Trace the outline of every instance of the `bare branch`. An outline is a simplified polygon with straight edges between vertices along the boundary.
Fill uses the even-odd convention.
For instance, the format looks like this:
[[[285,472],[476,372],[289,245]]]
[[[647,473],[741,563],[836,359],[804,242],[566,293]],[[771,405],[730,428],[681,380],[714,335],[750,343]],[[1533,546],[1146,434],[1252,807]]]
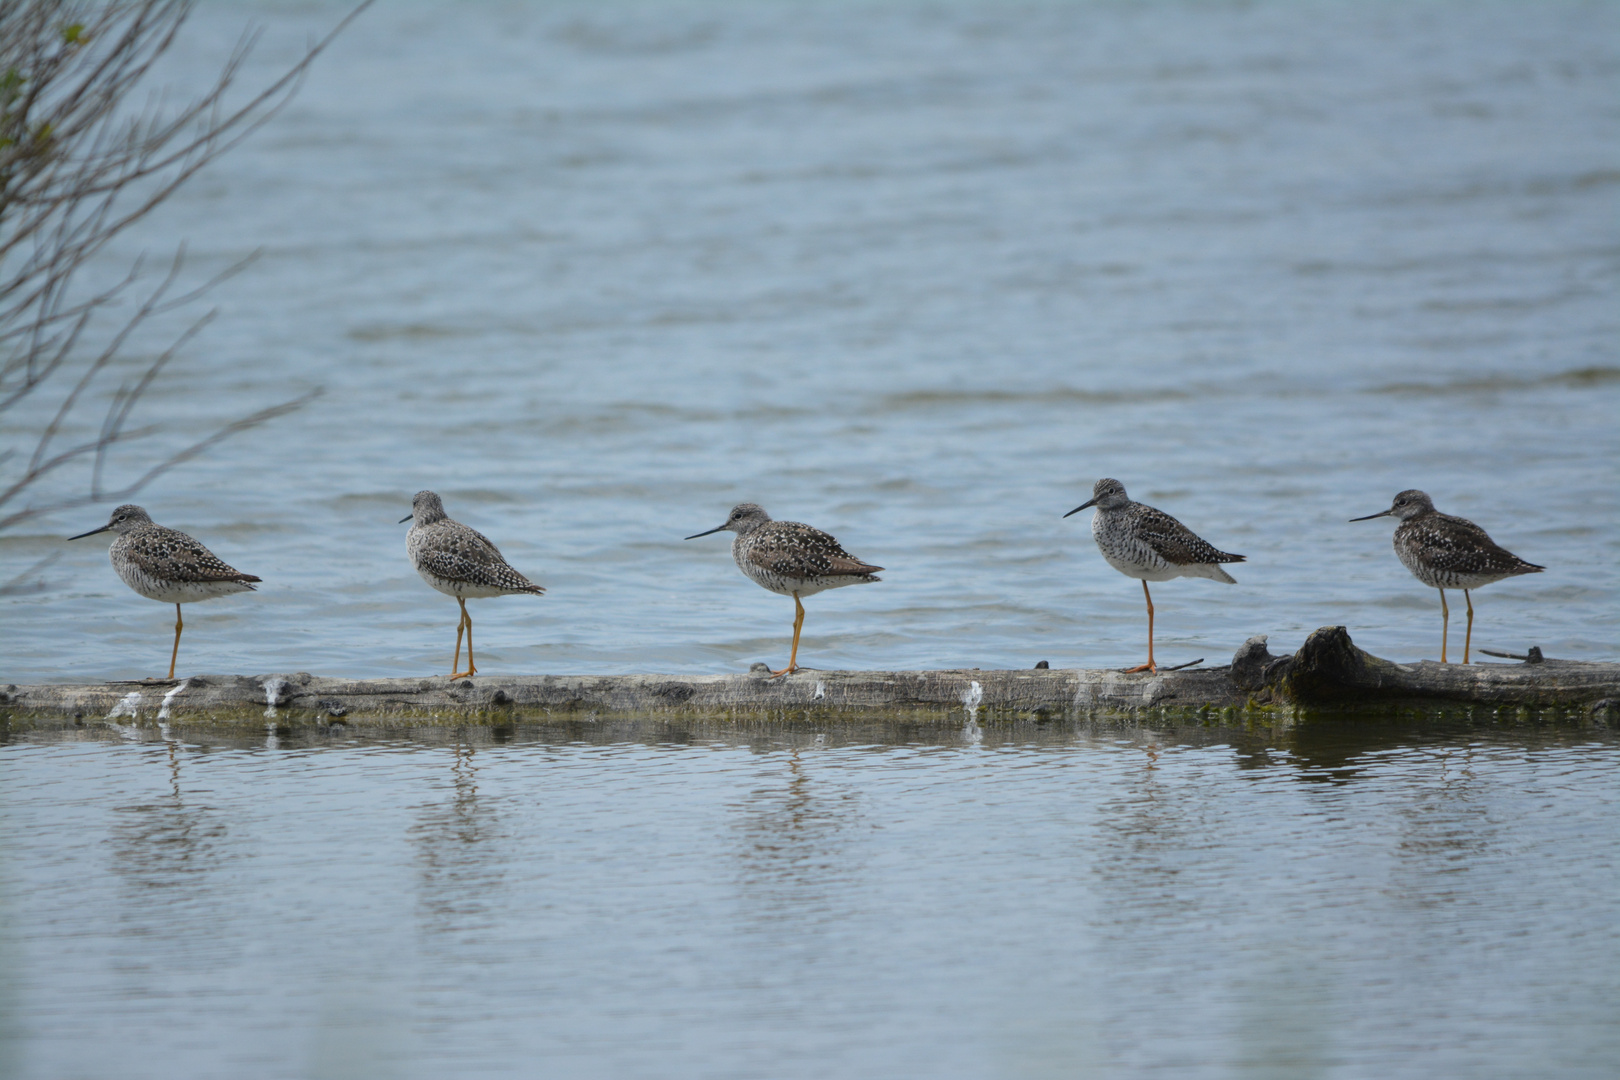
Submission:
[[[362,0],[327,34],[311,42],[297,61],[236,105],[230,102],[261,31],[248,28],[203,93],[178,105],[152,93],[143,107],[133,103],[192,12],[195,0],[0,0],[0,419],[25,420],[0,427],[0,532],[41,514],[111,499],[126,499],[158,477],[239,432],[303,406],[319,389],[224,424],[201,440],[138,467],[133,482],[110,486],[104,481],[115,453],[158,432],[156,425],[136,426],[136,412],[159,377],[213,316],[207,313],[177,334],[157,355],[134,364],[124,351],[148,335],[156,320],[194,302],[253,262],[258,251],[190,289],[180,288],[186,248],[180,246],[155,284],[145,288],[142,259],[115,280],[84,287],[80,282],[107,272],[96,261],[111,241],[150,213],[196,173],[270,121],[292,100],[315,59],[374,0]],[[81,465],[89,470],[85,491],[66,490],[62,470]],[[142,294],[130,314],[112,317],[136,289]],[[0,595],[18,586],[19,577],[0,587]]]
[[[194,458],[234,435],[301,408],[324,393],[323,388],[315,388],[298,397],[258,411],[218,428],[208,436],[165,458],[125,485],[113,488],[104,488],[82,495],[59,499],[46,506],[27,507],[0,517],[0,532],[42,514],[107,502],[119,502],[131,497],[158,477]],[[100,439],[73,448],[58,455],[64,461],[95,453],[106,445]],[[112,442],[124,442],[152,433],[155,427],[119,434]]]
[[[20,595],[46,591],[50,587],[41,575],[45,569],[56,562],[62,555],[62,551],[57,551],[36,562],[8,580],[0,583],[0,597]]]

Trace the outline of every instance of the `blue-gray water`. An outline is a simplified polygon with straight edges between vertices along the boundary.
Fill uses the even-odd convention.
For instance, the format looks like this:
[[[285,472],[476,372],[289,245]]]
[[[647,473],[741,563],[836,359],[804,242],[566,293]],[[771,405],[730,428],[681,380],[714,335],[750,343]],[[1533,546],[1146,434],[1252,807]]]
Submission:
[[[1480,591],[1478,645],[1606,660],[1620,652],[1620,213],[1620,9],[1612,4],[389,4],[354,25],[281,117],[200,177],[113,255],[160,254],[188,238],[197,278],[262,246],[260,261],[212,294],[220,312],[137,417],[194,431],[319,385],[323,399],[162,478],[139,497],[159,521],[193,532],[230,563],[266,579],[259,593],[189,608],[180,671],[401,675],[448,671],[457,611],[407,566],[399,517],[427,486],[550,592],[472,604],[486,672],[734,671],[785,659],[792,604],[743,580],[719,536],[682,543],[745,498],[834,532],[854,554],[890,568],[882,583],[813,598],[800,660],[821,667],[1102,666],[1139,662],[1147,636],[1140,588],[1101,562],[1082,516],[1060,521],[1106,475],[1247,561],[1234,588],[1193,579],[1155,589],[1162,659],[1221,661],[1253,632],[1291,649],[1318,625],[1344,623],[1361,645],[1400,659],[1439,658],[1439,602],[1394,560],[1388,520],[1347,524],[1416,486],[1548,572]],[[0,666],[11,681],[161,674],[173,613],[126,590],[106,564],[105,536],[68,545],[47,593],[4,601]],[[171,78],[201,81],[251,18],[266,24],[260,77],[341,12],[341,4],[225,4],[201,12]],[[38,520],[0,542],[0,569],[17,570],[106,518],[93,508]]]
[[[1620,743],[1611,731],[1347,724],[1341,719],[1284,732],[1179,732],[1104,725],[987,727],[979,737],[881,726],[734,733],[666,725],[522,729],[472,746],[318,736],[274,745],[141,742],[12,742],[0,748],[0,1071],[22,1080],[74,1077],[932,1077],[1611,1077],[1620,1061],[1620,873],[1613,858]]]
[[[1479,591],[1476,645],[1611,660],[1620,652],[1620,213],[1620,8],[1608,3],[912,4],[897,3],[417,4],[384,0],[325,56],[293,105],[110,253],[109,264],[186,239],[198,279],[262,247],[137,419],[169,424],[163,445],[317,385],[323,398],[160,479],[138,501],[265,581],[260,593],[190,607],[179,671],[411,675],[448,671],[456,611],[407,567],[399,518],[428,486],[550,592],[472,604],[482,669],[492,672],[736,671],[785,659],[792,606],[741,579],[720,536],[682,543],[743,498],[831,530],[886,580],[812,598],[800,660],[819,667],[1116,666],[1143,659],[1141,590],[1103,564],[1075,507],[1104,474],[1248,560],[1235,587],[1185,580],[1155,588],[1160,659],[1224,659],[1253,632],[1285,650],[1328,622],[1392,658],[1438,657],[1438,601],[1394,560],[1387,522],[1346,523],[1416,486],[1548,571]],[[881,724],[768,731],[525,728],[472,748],[323,736],[261,745],[45,740],[0,744],[0,1075],[25,1077],[868,1076],[1612,1076],[1620,1064],[1614,734],[1562,728],[1380,725],[1277,732],[1161,732],[1107,723],[933,734]],[[0,600],[0,680],[129,678],[163,671],[172,614],[123,588],[98,541],[60,542],[106,519],[96,508],[43,518],[0,540],[0,578],[57,550],[50,591]],[[267,25],[251,82],[339,16],[331,3],[207,5],[168,70],[177,85],[200,85],[251,17]]]

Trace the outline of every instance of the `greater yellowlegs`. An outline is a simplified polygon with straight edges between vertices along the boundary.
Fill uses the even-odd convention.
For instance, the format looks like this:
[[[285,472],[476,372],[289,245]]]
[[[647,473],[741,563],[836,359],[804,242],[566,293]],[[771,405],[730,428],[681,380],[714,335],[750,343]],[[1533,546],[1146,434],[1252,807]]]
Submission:
[[[198,541],[183,532],[154,524],[144,508],[128,503],[113,510],[107,525],[69,538],[73,540],[108,531],[119,534],[109,549],[112,565],[122,580],[141,596],[176,605],[175,635],[167,679],[173,679],[183,623],[180,605],[251,590],[262,578],[240,572],[223,562]]]
[[[1106,478],[1096,481],[1091,499],[1063,516],[1067,517],[1094,505],[1097,509],[1092,522],[1092,534],[1105,560],[1119,572],[1142,581],[1149,623],[1148,661],[1127,671],[1158,671],[1154,657],[1154,609],[1147,583],[1191,575],[1235,585],[1235,580],[1218,564],[1244,562],[1245,556],[1219,551],[1168,514],[1129,499],[1120,481]]]
[[[1474,615],[1469,591],[1512,576],[1541,572],[1545,567],[1529,563],[1496,544],[1482,528],[1466,519],[1437,512],[1428,494],[1411,488],[1396,495],[1390,509],[1350,520],[1354,522],[1392,515],[1402,521],[1393,534],[1393,547],[1400,561],[1421,582],[1440,591],[1443,620],[1441,663],[1447,662],[1447,640],[1449,629],[1449,612],[1444,593],[1445,588],[1463,589],[1468,612],[1464,664],[1468,664]]]
[[[509,565],[489,538],[463,524],[448,518],[437,493],[422,490],[413,497],[413,513],[400,520],[414,522],[407,536],[407,551],[418,573],[433,588],[458,600],[460,611],[451,680],[475,675],[470,617],[465,606],[465,599],[517,594],[543,595],[544,590]],[[457,671],[463,630],[467,634],[468,670]]]
[[[725,523],[715,528],[685,538],[690,539],[730,530],[737,534],[732,546],[734,561],[746,576],[766,590],[794,598],[796,611],[789,665],[772,673],[772,678],[797,671],[796,654],[805,613],[800,598],[833,588],[882,580],[874,575],[885,568],[867,563],[847,553],[833,536],[802,523],[772,520],[762,507],[749,502],[734,507]]]

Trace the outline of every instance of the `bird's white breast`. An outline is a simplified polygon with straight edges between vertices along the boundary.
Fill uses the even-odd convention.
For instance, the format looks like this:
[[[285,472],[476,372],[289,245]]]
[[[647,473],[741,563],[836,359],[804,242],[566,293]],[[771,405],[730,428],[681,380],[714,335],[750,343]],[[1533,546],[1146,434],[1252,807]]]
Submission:
[[[133,590],[147,598],[166,603],[182,603],[202,601],[242,592],[252,591],[247,584],[233,581],[176,581],[152,577],[130,561],[114,563],[119,576]]]
[[[450,596],[462,598],[486,598],[506,595],[508,591],[484,585],[443,578],[417,565],[416,569],[423,580],[436,590]]]

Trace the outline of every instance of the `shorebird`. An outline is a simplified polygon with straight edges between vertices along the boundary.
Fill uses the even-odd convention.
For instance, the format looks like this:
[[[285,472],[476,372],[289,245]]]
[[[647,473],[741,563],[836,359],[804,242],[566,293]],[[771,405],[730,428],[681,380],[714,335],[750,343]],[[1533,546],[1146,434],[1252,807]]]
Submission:
[[[1149,642],[1147,663],[1125,670],[1157,672],[1153,649],[1154,609],[1147,583],[1191,575],[1235,585],[1235,580],[1217,564],[1243,562],[1244,556],[1219,551],[1165,512],[1130,500],[1120,481],[1106,478],[1095,482],[1092,499],[1062,516],[1066,517],[1094,505],[1097,509],[1092,522],[1092,534],[1105,560],[1119,572],[1142,581],[1148,616]]]
[[[690,539],[730,530],[737,534],[732,545],[733,557],[741,572],[765,590],[794,598],[796,611],[789,665],[771,674],[773,678],[797,671],[796,654],[805,612],[800,598],[833,588],[882,580],[874,575],[885,568],[871,565],[847,553],[833,536],[802,523],[772,520],[763,508],[750,502],[736,505],[723,525],[685,538]]]
[[[1389,510],[1349,520],[1359,521],[1394,515],[1402,522],[1393,533],[1393,547],[1400,561],[1421,582],[1440,591],[1443,620],[1441,663],[1446,663],[1449,612],[1444,593],[1445,588],[1463,589],[1467,608],[1464,665],[1468,664],[1474,614],[1469,591],[1512,576],[1541,572],[1545,567],[1527,562],[1496,544],[1482,528],[1466,519],[1437,512],[1428,493],[1411,489],[1397,493]]]
[[[180,605],[252,590],[262,578],[240,572],[222,561],[188,534],[155,524],[143,507],[127,503],[113,510],[106,526],[70,537],[69,541],[112,530],[118,534],[109,551],[112,565],[122,580],[140,595],[164,603],[175,603],[177,616],[168,679],[172,681],[183,624]]]
[[[413,496],[413,513],[399,520],[414,522],[407,535],[407,552],[418,573],[433,588],[456,599],[461,608],[451,680],[476,674],[471,637],[471,620],[465,606],[465,599],[517,594],[543,595],[544,590],[510,566],[487,536],[448,517],[438,494],[424,490]],[[457,671],[462,635],[465,629],[469,664],[466,671]]]

